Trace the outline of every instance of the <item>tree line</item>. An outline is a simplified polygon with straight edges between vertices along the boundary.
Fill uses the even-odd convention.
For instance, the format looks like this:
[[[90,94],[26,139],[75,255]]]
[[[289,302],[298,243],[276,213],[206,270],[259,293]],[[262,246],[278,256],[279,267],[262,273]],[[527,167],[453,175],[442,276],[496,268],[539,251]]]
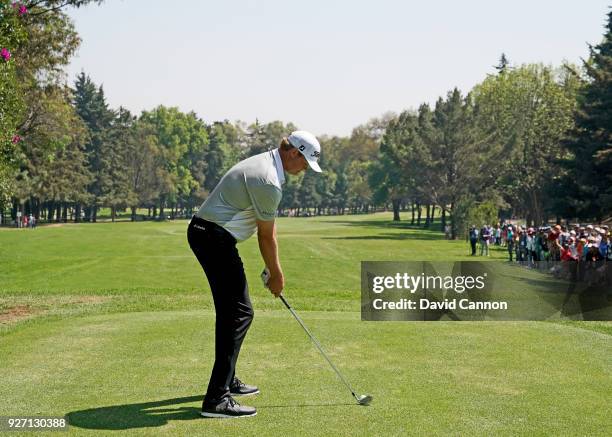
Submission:
[[[465,95],[455,88],[435,102],[397,114],[389,113],[359,126],[348,137],[322,136],[321,176],[309,172],[287,180],[278,214],[293,215],[364,213],[383,208],[393,209],[395,221],[406,210],[414,223],[430,225],[435,215],[441,215],[441,226],[449,225],[453,237],[463,234],[469,223],[519,215],[531,224],[564,219],[602,220],[612,213],[612,158],[611,145],[612,13],[609,13],[604,41],[590,48],[590,56],[581,66],[565,65],[555,67],[536,64],[512,66],[504,54],[493,71]],[[109,208],[114,219],[118,211],[130,210],[134,221],[140,208],[147,208],[149,217],[188,216],[201,204],[225,172],[240,159],[277,147],[280,139],[299,127],[290,122],[252,123],[221,121],[206,122],[193,112],[181,112],[178,108],[159,106],[135,116],[124,108],[110,109],[102,88],[84,72],[67,85],[63,70],[80,42],[71,20],[62,11],[64,5],[80,7],[92,1],[38,1],[13,5],[1,2],[0,46],[12,49],[10,59],[0,59],[0,211],[10,207],[13,218],[18,211],[51,221],[96,221],[101,207]]]

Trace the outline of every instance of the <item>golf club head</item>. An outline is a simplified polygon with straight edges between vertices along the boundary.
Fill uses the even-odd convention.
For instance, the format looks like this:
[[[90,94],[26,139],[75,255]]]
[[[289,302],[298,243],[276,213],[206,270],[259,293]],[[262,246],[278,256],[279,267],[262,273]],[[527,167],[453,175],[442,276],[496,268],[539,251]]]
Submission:
[[[371,402],[373,400],[373,396],[369,395],[359,395],[357,399],[359,405],[368,406]]]

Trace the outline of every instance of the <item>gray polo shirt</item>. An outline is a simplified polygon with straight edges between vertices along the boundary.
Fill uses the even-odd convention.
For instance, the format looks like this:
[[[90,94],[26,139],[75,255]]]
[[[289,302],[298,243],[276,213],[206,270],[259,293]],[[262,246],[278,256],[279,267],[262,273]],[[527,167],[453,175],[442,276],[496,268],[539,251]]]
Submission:
[[[198,211],[197,216],[220,225],[234,236],[239,243],[247,239],[257,230],[256,220],[270,221],[275,219],[276,211],[281,200],[282,194],[281,186],[285,179],[281,159],[277,148],[248,158],[235,165],[225,174]]]

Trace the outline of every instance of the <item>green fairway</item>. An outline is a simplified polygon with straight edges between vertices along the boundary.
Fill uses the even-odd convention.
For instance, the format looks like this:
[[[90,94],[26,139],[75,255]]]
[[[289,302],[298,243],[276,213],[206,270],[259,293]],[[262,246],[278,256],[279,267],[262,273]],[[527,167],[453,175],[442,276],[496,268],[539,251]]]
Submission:
[[[212,301],[207,293],[208,285],[199,266],[186,241],[187,221],[163,222],[52,225],[32,230],[0,229],[2,278],[0,292],[2,296],[49,296],[52,302],[57,296],[74,295],[114,295],[114,301],[128,300],[131,308],[144,300],[150,301],[140,308],[145,311],[152,305],[169,305],[175,308],[191,307],[195,299],[200,306],[209,307]],[[359,310],[360,262],[364,260],[446,260],[469,259],[467,245],[462,241],[448,242],[439,231],[418,229],[408,226],[405,222],[393,223],[389,212],[384,214],[297,219],[279,218],[278,223],[280,253],[286,278],[286,294],[303,308],[319,310]],[[260,285],[259,275],[263,266],[255,237],[239,245],[256,307],[276,306]],[[504,257],[504,252],[500,251],[493,256]]]
[[[0,232],[2,243],[2,264],[8,276],[0,287],[4,291],[26,291],[37,294],[80,293],[107,293],[140,290],[154,290],[160,292],[192,292],[202,289],[201,270],[187,244],[186,237],[187,220],[164,223],[157,222],[52,225],[34,230],[22,230],[8,229]],[[411,228],[403,222],[397,223],[389,222],[390,213],[364,216],[343,216],[303,219],[279,218],[278,223],[280,250],[290,290],[324,291],[333,282],[336,290],[355,290],[359,288],[359,262],[363,260],[428,259],[467,259],[468,250],[464,242],[447,242],[440,232]],[[256,275],[261,272],[262,262],[259,258],[256,237],[238,245],[249,275]]]
[[[608,404],[612,389],[611,322],[360,322],[360,262],[366,260],[470,260],[466,242],[448,242],[439,231],[418,229],[390,221],[390,214],[369,215],[279,220],[280,254],[287,279],[286,296],[358,392],[374,395],[372,406],[359,407],[282,304],[261,287],[258,276],[262,266],[255,237],[239,246],[251,287],[256,316],[239,358],[238,376],[260,387],[261,394],[242,401],[259,409],[256,417],[237,420],[200,419],[198,415],[212,364],[214,315],[207,282],[185,241],[187,222],[88,224],[42,227],[35,230],[0,230],[0,370],[2,377],[0,415],[68,415],[71,433],[92,435],[113,429],[140,435],[608,435],[612,430]],[[503,258],[506,252],[494,250],[491,258]],[[532,274],[516,270],[517,281]]]

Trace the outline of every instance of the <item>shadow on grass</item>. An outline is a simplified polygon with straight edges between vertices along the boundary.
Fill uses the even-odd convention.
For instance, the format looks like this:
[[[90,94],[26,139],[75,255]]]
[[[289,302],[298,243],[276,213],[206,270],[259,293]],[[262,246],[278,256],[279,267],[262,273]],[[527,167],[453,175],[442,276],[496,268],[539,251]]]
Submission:
[[[444,240],[444,236],[440,230],[440,224],[435,222],[431,224],[429,228],[425,228],[416,224],[412,225],[407,221],[392,221],[370,220],[357,221],[345,220],[328,220],[327,223],[340,224],[355,227],[364,227],[381,229],[415,231],[410,233],[383,233],[376,235],[355,236],[341,237],[324,237],[323,239],[363,240]]]
[[[422,233],[384,233],[376,235],[351,236],[341,237],[322,237],[323,240],[329,239],[330,240],[444,240],[444,236],[441,234],[430,232],[426,233],[420,232]]]
[[[591,321],[601,321],[610,320],[612,312],[612,290],[608,284],[591,284],[583,280],[572,280],[557,278],[552,274],[548,268],[536,269],[515,263],[502,262],[489,265],[494,269],[488,274],[500,283],[497,288],[500,296],[510,297],[517,302],[521,301],[525,304],[520,309],[520,313],[514,314],[517,320],[546,320],[559,317],[569,319]]]
[[[612,312],[612,292],[609,286],[601,284],[594,285],[583,281],[576,281],[560,280],[552,277],[544,279],[518,278],[527,285],[527,289],[537,293],[539,297],[561,313],[561,317],[579,320],[592,321],[608,321]]]
[[[207,420],[200,415],[200,408],[179,405],[188,403],[201,402],[204,395],[200,395],[156,401],[130,404],[107,406],[71,412],[66,415],[70,426],[86,429],[99,430],[122,430],[163,426],[174,420],[194,420],[198,419]],[[270,409],[316,407],[322,407],[355,406],[355,403],[333,403],[328,404],[305,404],[271,405],[260,405],[258,409]]]
[[[388,228],[397,229],[407,229],[433,232],[437,232],[441,233],[441,223],[439,220],[435,220],[431,223],[429,228],[424,228],[423,225],[411,224],[408,220],[400,221],[366,220],[361,220],[357,221],[332,219],[333,220],[325,220],[326,223],[342,224],[351,226],[362,227]]]
[[[121,430],[139,428],[165,426],[170,420],[191,420],[200,418],[200,408],[179,405],[203,400],[202,395],[156,401],[121,405],[108,406],[76,411],[67,414],[68,423],[72,426],[88,429],[111,430]]]

